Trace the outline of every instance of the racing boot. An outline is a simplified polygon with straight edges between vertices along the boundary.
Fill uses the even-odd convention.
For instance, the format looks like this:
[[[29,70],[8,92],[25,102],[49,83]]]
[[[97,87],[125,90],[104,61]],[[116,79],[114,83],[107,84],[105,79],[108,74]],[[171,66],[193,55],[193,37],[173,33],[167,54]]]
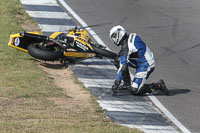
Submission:
[[[148,93],[153,93],[157,91],[158,90],[162,92],[166,95],[168,96],[169,94],[169,92],[163,80],[162,79],[160,80],[156,83],[147,84],[143,84],[145,85],[139,89],[136,94],[138,95],[142,95]]]
[[[165,95],[169,96],[169,90],[167,88],[163,79],[160,79],[158,82],[158,88],[155,90],[159,90],[165,93]]]
[[[134,95],[138,95],[138,89],[133,87],[130,87],[129,89],[133,96]]]

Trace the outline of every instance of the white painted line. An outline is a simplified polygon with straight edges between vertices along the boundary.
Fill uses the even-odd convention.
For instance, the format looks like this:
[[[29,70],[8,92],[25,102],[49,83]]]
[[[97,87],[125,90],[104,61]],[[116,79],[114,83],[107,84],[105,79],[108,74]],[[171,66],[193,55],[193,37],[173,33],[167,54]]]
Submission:
[[[21,3],[25,5],[44,5],[42,6],[46,5],[55,6],[59,6],[56,0],[21,0]]]
[[[90,87],[97,87],[106,89],[110,90],[110,85],[111,87],[115,79],[96,79],[92,78],[94,79],[88,78],[78,78],[80,81],[84,83],[85,87],[89,88]]]
[[[70,15],[69,17],[67,13],[63,12],[55,12],[41,11],[27,11],[27,12],[31,17],[38,18],[48,18],[61,19],[65,18],[66,19],[71,19]]]
[[[64,0],[58,0],[73,16],[83,27],[89,26],[72,10],[69,6],[68,6]],[[186,133],[190,133],[190,131],[183,125],[174,117],[173,118],[171,112],[168,117],[182,132]],[[96,34],[91,28],[86,28],[90,31],[87,31],[92,35],[96,35],[92,37],[94,37],[94,38],[98,43],[103,45],[107,47],[101,39]],[[156,104],[159,109],[164,108],[164,109],[160,110],[163,111],[164,114],[167,114],[169,111],[160,103],[161,104]],[[156,101],[158,101],[156,97],[155,96],[151,96],[154,97],[150,99],[153,101],[151,102],[156,103]]]
[[[152,110],[151,102],[146,102],[136,101],[132,102],[134,101],[123,101],[107,100],[97,100],[97,101],[103,109],[106,109],[108,111],[115,111],[119,112],[121,111],[125,112],[142,113],[148,114],[149,113],[156,113],[156,114],[158,113],[157,110]]]
[[[80,81],[84,83],[85,87],[89,88],[90,87],[97,87],[106,89],[110,90],[110,85],[111,87],[115,79],[97,79],[91,78],[93,79],[89,78],[78,78]]]
[[[113,83],[115,79],[97,79],[91,78],[93,79],[89,78],[88,79],[86,78],[77,78],[80,80],[84,82],[85,83],[91,83],[91,79],[92,80],[92,84],[105,84],[110,85],[108,84],[113,84]]]
[[[102,62],[100,63],[104,62],[107,62],[111,64],[113,63],[110,63],[110,60],[106,58],[102,60],[103,59],[94,58],[90,58],[92,59],[88,59],[81,62],[93,62],[91,63],[96,62]]]
[[[94,84],[88,83],[84,83],[84,86],[87,88],[91,87],[96,88],[103,88],[109,90],[106,92],[110,91],[111,88],[109,87],[113,84],[105,85],[107,84]],[[83,81],[82,80],[82,82],[83,82]]]
[[[86,65],[84,64],[83,66],[82,64],[76,64],[76,67],[98,68],[97,69],[102,69],[106,71],[108,70],[109,71],[109,70],[116,70],[116,67],[114,65]],[[110,69],[108,70],[108,69]]]
[[[154,104],[158,107],[159,107],[160,110],[165,113],[166,116],[178,127],[183,131],[181,132],[187,133],[191,133],[188,129],[179,122],[173,115],[173,114],[170,113],[160,102],[156,97],[151,94],[150,93],[148,97],[154,102]]]
[[[74,26],[70,26],[58,25],[50,25],[42,24],[38,24],[42,31],[45,32],[66,32],[68,29],[73,28],[74,28]]]

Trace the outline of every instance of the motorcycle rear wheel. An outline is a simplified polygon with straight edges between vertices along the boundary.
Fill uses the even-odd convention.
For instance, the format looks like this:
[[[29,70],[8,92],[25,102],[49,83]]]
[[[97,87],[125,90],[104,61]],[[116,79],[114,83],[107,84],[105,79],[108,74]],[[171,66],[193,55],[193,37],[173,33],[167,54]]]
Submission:
[[[96,53],[100,55],[101,56],[111,59],[115,59],[117,55],[116,53],[109,51],[108,50],[96,47],[93,46],[93,48],[95,52]]]
[[[46,46],[40,46],[40,44],[38,43],[33,43],[29,45],[28,44],[27,50],[28,48],[28,53],[33,57],[40,60],[49,61],[54,61],[59,60],[62,56],[63,58],[63,52],[61,51],[60,50],[58,47],[52,46],[50,49],[45,47]]]

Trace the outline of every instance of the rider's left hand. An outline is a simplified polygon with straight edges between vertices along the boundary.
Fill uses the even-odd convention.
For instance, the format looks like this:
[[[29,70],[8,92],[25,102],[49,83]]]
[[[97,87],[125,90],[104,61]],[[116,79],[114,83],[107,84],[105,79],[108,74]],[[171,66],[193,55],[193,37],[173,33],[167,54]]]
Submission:
[[[113,87],[112,85],[112,90],[114,90],[118,88],[121,82],[116,80],[115,81]]]

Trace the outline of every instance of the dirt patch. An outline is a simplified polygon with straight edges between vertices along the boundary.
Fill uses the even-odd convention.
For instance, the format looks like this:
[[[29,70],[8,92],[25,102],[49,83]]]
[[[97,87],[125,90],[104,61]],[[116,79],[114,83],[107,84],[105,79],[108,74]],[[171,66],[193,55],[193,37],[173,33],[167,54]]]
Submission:
[[[71,108],[77,108],[77,106],[79,110],[83,109],[83,110],[87,109],[93,111],[95,111],[94,110],[91,103],[91,97],[90,92],[83,89],[83,85],[79,84],[81,83],[76,83],[75,78],[73,75],[73,72],[68,68],[63,68],[61,64],[58,63],[60,62],[50,62],[46,63],[42,62],[39,62],[39,67],[43,69],[53,80],[54,83],[57,87],[62,88],[65,94],[71,98],[69,99],[68,100],[66,104],[66,100],[61,98],[52,98],[49,100],[53,100],[56,105],[61,105],[61,107],[66,106],[70,107]]]
[[[32,23],[29,22],[31,21],[29,21],[24,18],[21,18],[25,20],[23,20],[23,24],[21,24],[21,26],[23,29],[27,29],[26,32],[30,32],[39,31],[41,33],[42,33],[38,27],[35,25],[34,27]]]
[[[36,23],[33,22],[35,21],[31,19],[27,19],[28,15],[29,14],[27,14],[23,11],[22,12],[24,13],[20,15],[16,15],[16,16],[19,20],[20,22],[20,26],[27,32],[36,32],[36,31],[40,33],[42,33],[42,32]],[[26,14],[26,15],[27,16],[23,15],[24,14]]]

